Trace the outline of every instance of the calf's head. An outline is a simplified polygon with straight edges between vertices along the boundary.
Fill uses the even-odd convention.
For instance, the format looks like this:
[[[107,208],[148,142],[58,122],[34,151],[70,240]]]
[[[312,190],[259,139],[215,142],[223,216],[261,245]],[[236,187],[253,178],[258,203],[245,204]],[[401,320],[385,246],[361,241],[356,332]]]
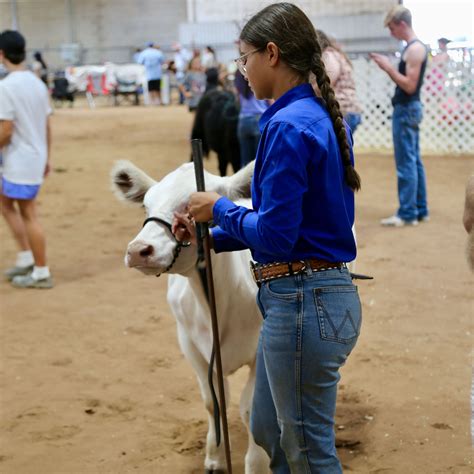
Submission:
[[[153,220],[147,222],[136,236],[128,245],[125,257],[126,266],[137,269],[146,274],[158,275],[164,272],[186,274],[193,268],[197,258],[197,252],[195,246],[181,247],[181,252],[177,256],[176,249],[178,244],[165,222],[171,224],[175,212],[184,212],[190,196],[196,189],[193,163],[185,163],[159,181],[155,181],[143,171],[128,161],[118,161],[113,168],[111,173],[113,188],[118,198],[144,207],[146,212],[146,218],[158,218],[161,222]],[[250,197],[250,185],[253,168],[253,162],[231,177],[221,177],[205,172],[206,191],[215,191],[232,199]]]

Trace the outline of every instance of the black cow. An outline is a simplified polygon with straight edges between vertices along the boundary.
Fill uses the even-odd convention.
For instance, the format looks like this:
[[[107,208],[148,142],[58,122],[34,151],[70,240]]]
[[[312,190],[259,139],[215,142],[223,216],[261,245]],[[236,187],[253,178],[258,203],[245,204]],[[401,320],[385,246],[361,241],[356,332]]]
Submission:
[[[211,150],[217,153],[218,157],[219,170],[220,176],[225,176],[229,162],[232,166],[234,173],[240,169],[240,149],[237,131],[239,108],[235,97],[233,93],[225,90],[214,89],[205,93],[198,104],[191,134],[191,139],[202,139],[203,153],[206,158]]]

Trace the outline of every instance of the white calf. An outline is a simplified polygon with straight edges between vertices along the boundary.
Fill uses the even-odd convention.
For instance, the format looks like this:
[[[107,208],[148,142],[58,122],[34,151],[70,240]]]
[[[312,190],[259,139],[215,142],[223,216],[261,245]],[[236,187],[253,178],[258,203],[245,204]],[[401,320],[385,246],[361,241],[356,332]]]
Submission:
[[[176,253],[177,242],[164,222],[149,221],[129,244],[125,260],[126,265],[151,275],[169,272],[167,300],[177,321],[178,340],[182,351],[196,372],[201,392],[208,414],[209,427],[207,437],[205,465],[207,472],[219,471],[224,472],[226,463],[223,442],[217,448],[211,393],[208,385],[207,374],[212,345],[212,335],[210,311],[195,265],[197,258],[196,246],[184,247]],[[225,379],[226,400],[229,400],[227,376],[246,364],[250,369],[249,378],[241,396],[240,412],[248,431],[249,443],[245,459],[245,473],[268,473],[269,460],[263,450],[255,444],[249,429],[249,419],[255,380],[255,357],[261,320],[255,300],[257,288],[251,277],[248,264],[251,257],[248,251],[212,254],[212,260],[220,337],[223,371]],[[167,223],[171,223],[174,211],[183,212],[190,195],[196,189],[193,163],[184,164],[158,183],[128,161],[119,161],[112,170],[113,185],[120,198],[144,205],[148,217],[156,217]],[[252,164],[233,176],[222,178],[205,172],[206,189],[216,191],[234,200],[249,194],[250,181],[253,168]]]

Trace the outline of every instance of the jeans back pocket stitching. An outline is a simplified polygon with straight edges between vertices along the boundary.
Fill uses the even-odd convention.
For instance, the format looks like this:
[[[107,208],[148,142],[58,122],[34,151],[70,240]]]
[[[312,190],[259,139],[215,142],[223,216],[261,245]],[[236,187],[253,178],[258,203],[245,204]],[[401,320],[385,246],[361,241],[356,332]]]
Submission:
[[[349,321],[354,331],[356,336],[358,335],[358,331],[356,326],[352,317],[352,315],[349,309],[347,309],[346,312],[345,316],[342,322],[339,326],[339,327],[335,332],[337,338],[338,336],[339,331],[343,328],[346,323],[346,321]]]
[[[355,324],[352,317],[351,313],[347,308],[346,314],[339,328],[337,329],[324,306],[320,295],[324,293],[344,293],[353,292],[358,293],[356,286],[343,288],[339,287],[326,287],[313,289],[314,297],[318,312],[318,318],[320,325],[321,337],[326,340],[344,343],[349,343],[359,336],[359,331]],[[343,328],[348,318],[355,333],[351,338],[342,338],[338,336],[339,331]],[[325,320],[328,322],[334,332],[334,336],[327,335]],[[326,315],[325,319],[322,315]],[[360,322],[357,326],[360,327]]]

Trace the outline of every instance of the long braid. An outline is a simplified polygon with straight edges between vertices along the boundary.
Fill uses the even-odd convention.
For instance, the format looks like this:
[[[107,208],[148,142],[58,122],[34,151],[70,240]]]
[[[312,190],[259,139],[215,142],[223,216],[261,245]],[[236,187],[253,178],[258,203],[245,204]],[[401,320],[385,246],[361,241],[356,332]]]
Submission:
[[[301,82],[307,82],[311,71],[315,74],[317,83],[331,118],[340,149],[346,184],[354,191],[360,189],[360,177],[352,165],[349,146],[342,115],[323,62],[321,46],[315,28],[307,16],[296,6],[290,3],[283,2],[269,5],[252,17],[245,25],[240,35],[240,39],[256,48],[265,49],[269,42],[274,42],[278,47],[282,61],[299,76]]]
[[[361,186],[360,177],[352,165],[350,155],[350,151],[342,115],[338,101],[336,99],[335,94],[330,84],[330,80],[328,76],[320,54],[316,53],[313,57],[313,66],[311,70],[314,74],[323,99],[325,103],[332,121],[340,149],[344,170],[345,179],[350,188],[355,191],[359,190]]]

